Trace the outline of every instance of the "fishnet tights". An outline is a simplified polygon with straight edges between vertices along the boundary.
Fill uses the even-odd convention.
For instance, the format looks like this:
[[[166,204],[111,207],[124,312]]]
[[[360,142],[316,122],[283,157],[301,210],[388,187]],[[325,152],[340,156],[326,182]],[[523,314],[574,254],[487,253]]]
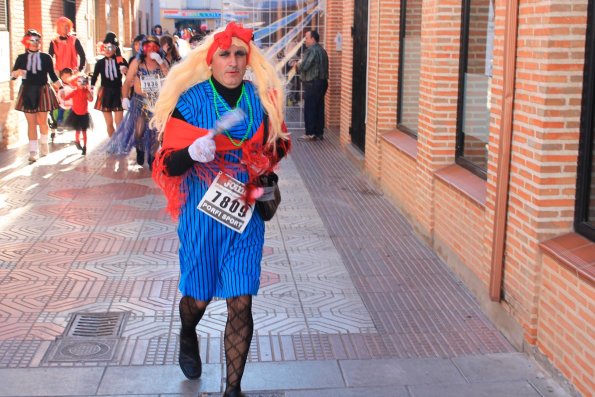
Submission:
[[[241,296],[227,299],[228,316],[225,331],[224,342],[226,359],[227,373],[226,394],[234,390],[240,390],[240,385],[244,370],[253,334],[252,299],[251,295]]]
[[[179,303],[179,311],[181,320],[180,343],[180,353],[183,361],[198,362],[200,361],[198,340],[196,333],[196,327],[205,313],[208,302],[198,301],[188,296],[183,296]]]

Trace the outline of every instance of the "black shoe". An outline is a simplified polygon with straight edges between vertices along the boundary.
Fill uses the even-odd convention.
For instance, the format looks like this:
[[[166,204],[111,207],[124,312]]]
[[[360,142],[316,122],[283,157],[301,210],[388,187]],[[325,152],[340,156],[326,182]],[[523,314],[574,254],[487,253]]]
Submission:
[[[79,141],[75,141],[74,143],[76,147],[78,150],[82,150],[82,147]]]
[[[182,331],[180,331],[180,340],[179,363],[181,370],[188,379],[196,379],[200,378],[202,371],[202,364],[199,352],[198,339],[195,331],[188,335],[184,335]]]
[[[142,166],[144,163],[145,158],[144,160],[145,155],[144,151],[138,150],[136,152],[136,158],[137,164]]]
[[[316,139],[322,141],[324,140],[324,138],[321,134],[320,136],[316,136]]]
[[[152,165],[154,161],[154,158],[151,156],[149,156],[148,161],[149,169],[152,170]]]
[[[81,148],[82,154],[84,157],[86,154],[86,146]]]
[[[242,393],[240,388],[236,388],[238,389],[234,389],[229,392],[225,392],[223,395],[223,397],[243,397],[247,396],[243,393]]]
[[[55,132],[51,132],[50,137],[52,142],[54,141],[56,134]]]

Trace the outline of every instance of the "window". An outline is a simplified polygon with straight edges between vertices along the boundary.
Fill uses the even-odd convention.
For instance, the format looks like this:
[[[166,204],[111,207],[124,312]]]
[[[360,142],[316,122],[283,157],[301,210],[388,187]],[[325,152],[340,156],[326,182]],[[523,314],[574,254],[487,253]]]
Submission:
[[[419,104],[419,87],[421,63],[421,33],[422,11],[422,0],[401,0],[400,30],[399,79],[397,125],[399,129],[413,136],[417,137],[418,126]]]
[[[494,27],[494,0],[464,0],[463,7],[461,41],[459,88],[457,123],[456,162],[482,177],[486,179],[490,113],[490,93],[492,74]]]
[[[590,0],[589,7],[586,39],[585,62],[581,119],[577,187],[577,192],[575,214],[575,228],[577,232],[595,241],[595,168],[593,164],[595,146],[593,141],[595,125],[595,30],[593,26],[595,15],[595,0]]]
[[[8,31],[8,17],[7,0],[0,0],[0,31]]]

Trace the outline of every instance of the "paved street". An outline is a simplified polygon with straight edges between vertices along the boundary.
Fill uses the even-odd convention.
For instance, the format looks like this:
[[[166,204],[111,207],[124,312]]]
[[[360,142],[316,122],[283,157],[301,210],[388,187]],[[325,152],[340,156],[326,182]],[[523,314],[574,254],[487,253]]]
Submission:
[[[277,216],[267,225],[260,293],[254,302],[255,334],[242,387],[250,396],[287,397],[374,396],[567,396],[564,391],[542,367],[514,349],[482,313],[477,303],[441,260],[414,234],[410,225],[340,148],[337,133],[330,132],[323,142],[298,142],[279,172],[283,201]],[[108,157],[99,149],[106,137],[96,116],[96,131],[90,132],[90,149],[84,158],[71,143],[73,132],[59,133],[49,155],[30,166],[24,144],[0,154],[0,396],[218,396],[224,384],[224,355],[222,339],[226,316],[224,301],[213,301],[199,327],[203,374],[200,381],[187,381],[177,366],[178,328],[177,303],[179,299],[176,224],[164,213],[164,199],[151,180],[149,169],[137,166],[132,157]]]

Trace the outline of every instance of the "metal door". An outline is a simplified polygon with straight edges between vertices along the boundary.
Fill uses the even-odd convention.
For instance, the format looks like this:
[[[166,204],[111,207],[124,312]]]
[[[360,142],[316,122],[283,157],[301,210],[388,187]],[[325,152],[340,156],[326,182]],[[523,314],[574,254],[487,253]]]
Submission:
[[[368,0],[355,0],[354,20],[354,24],[352,28],[353,46],[353,66],[351,123],[350,132],[352,143],[362,151],[365,151],[365,123],[367,92],[367,47],[368,25]]]

